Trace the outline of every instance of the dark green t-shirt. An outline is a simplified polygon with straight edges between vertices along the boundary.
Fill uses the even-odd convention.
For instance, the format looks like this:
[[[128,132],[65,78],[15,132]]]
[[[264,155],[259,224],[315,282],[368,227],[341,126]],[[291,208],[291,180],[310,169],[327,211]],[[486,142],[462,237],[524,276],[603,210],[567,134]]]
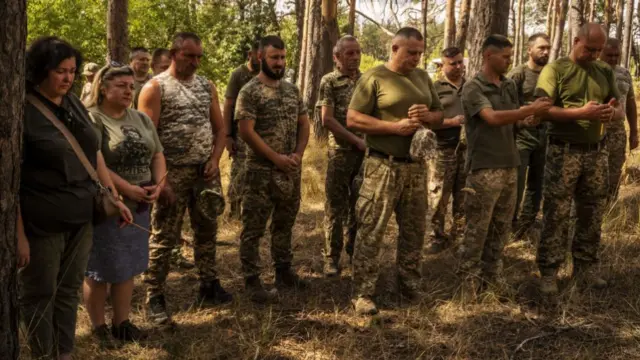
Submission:
[[[565,108],[580,108],[592,100],[602,104],[613,98],[620,99],[620,95],[617,86],[614,72],[605,62],[595,61],[585,65],[578,65],[566,56],[546,66],[541,73],[537,85],[536,96],[547,96],[551,98],[555,106]],[[554,122],[552,118],[548,131],[549,136],[570,143],[598,143],[603,137],[605,132],[603,124],[599,121],[580,120],[573,122]]]
[[[423,104],[433,111],[441,111],[442,108],[433,84],[427,72],[421,69],[416,69],[405,75],[391,71],[384,64],[368,70],[357,83],[350,103],[349,108],[384,121],[396,122],[408,117],[408,109],[415,104]],[[380,152],[398,157],[408,157],[411,143],[413,136],[385,135],[366,135],[367,146]]]
[[[443,109],[444,118],[449,119],[464,114],[459,88],[458,88],[453,84],[444,79],[435,82],[434,86]],[[444,147],[456,147],[460,140],[461,130],[461,126],[442,129],[435,129],[434,131],[436,134],[439,146]]]
[[[247,84],[252,78],[259,74],[260,70],[251,71],[245,63],[234,70],[231,75],[230,79],[225,92],[225,98],[232,99],[236,100],[243,86]],[[236,121],[234,121],[236,103],[234,103],[231,113],[231,136],[235,139],[237,139],[238,129],[238,125]]]
[[[505,168],[516,167],[521,164],[515,142],[513,125],[494,126],[490,125],[479,116],[480,111],[486,108],[491,108],[495,110],[513,110],[519,108],[518,94],[515,84],[512,80],[502,77],[500,87],[488,81],[482,73],[478,73],[473,79],[465,84],[462,90],[462,101],[466,117],[465,127],[467,139],[467,170],[472,170],[491,168]]]
[[[527,64],[523,64],[511,70],[507,76],[515,82],[518,92],[519,100],[521,105],[526,105],[531,103],[536,100],[535,93],[540,71],[531,69]],[[546,134],[545,128],[546,124],[543,123],[535,127],[525,127],[517,129],[516,142],[518,149],[537,149],[544,141]]]

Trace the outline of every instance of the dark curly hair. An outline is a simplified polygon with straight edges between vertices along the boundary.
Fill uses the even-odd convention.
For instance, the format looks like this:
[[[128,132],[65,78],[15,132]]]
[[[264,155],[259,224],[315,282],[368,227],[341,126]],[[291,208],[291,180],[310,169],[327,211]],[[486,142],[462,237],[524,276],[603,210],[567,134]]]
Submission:
[[[27,88],[31,89],[44,81],[48,76],[49,71],[56,69],[60,63],[66,59],[75,58],[76,64],[76,78],[80,77],[83,59],[81,53],[67,42],[55,36],[39,37],[32,42],[26,53],[26,76]]]

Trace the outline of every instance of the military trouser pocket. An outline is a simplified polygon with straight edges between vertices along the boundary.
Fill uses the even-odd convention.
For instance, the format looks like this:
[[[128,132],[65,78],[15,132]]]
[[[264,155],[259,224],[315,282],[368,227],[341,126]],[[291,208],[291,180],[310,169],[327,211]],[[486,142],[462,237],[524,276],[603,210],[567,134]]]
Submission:
[[[362,183],[360,187],[355,209],[357,220],[359,224],[370,224],[374,222],[374,203],[376,199],[377,190],[384,178],[385,169],[388,169],[388,165],[383,162],[387,160],[373,158],[365,158],[363,163],[361,172],[363,176]]]

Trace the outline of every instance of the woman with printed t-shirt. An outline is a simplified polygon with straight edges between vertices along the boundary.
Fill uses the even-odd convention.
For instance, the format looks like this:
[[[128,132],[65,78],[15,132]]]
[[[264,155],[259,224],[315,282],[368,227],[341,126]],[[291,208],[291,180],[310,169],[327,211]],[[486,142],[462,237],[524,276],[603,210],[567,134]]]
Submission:
[[[132,209],[135,226],[121,228],[117,220],[110,220],[96,227],[94,242],[87,269],[84,290],[85,305],[92,321],[94,334],[102,346],[111,347],[114,338],[123,341],[137,341],[144,337],[143,332],[129,321],[129,316],[134,285],[133,278],[147,270],[149,254],[148,240],[150,221],[149,205],[157,199],[162,189],[162,179],[166,172],[165,158],[154,124],[145,114],[130,108],[134,93],[134,72],[130,67],[112,63],[99,71],[94,81],[91,95],[85,104],[90,112],[105,160],[117,189],[124,196],[126,204]],[[105,305],[108,292],[107,284],[111,284],[110,293],[114,311],[111,332],[105,322]]]
[[[94,201],[98,188],[76,153],[83,153],[103,186],[111,188],[114,195],[118,197],[107,169],[88,113],[78,98],[69,91],[82,66],[82,55],[66,42],[56,37],[43,37],[34,41],[27,50],[26,63],[27,100],[24,111],[23,149],[20,185],[20,206],[17,222],[18,248],[18,266],[23,268],[19,274],[21,315],[24,322],[33,358],[56,358],[62,360],[70,359],[73,350],[77,315],[78,297],[92,242]],[[131,213],[122,201],[116,201],[121,217],[127,221],[131,221]],[[79,145],[75,150],[68,137]]]

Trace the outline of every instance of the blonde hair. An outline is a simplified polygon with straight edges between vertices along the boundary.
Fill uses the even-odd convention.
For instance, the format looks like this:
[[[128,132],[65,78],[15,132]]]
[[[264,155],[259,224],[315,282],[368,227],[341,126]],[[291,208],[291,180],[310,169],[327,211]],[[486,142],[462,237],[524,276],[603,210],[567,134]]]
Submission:
[[[103,100],[103,96],[101,91],[106,85],[106,83],[120,76],[134,76],[133,70],[128,65],[121,66],[115,63],[112,65],[108,65],[99,70],[95,75],[88,98],[83,103],[87,109],[101,104]]]

